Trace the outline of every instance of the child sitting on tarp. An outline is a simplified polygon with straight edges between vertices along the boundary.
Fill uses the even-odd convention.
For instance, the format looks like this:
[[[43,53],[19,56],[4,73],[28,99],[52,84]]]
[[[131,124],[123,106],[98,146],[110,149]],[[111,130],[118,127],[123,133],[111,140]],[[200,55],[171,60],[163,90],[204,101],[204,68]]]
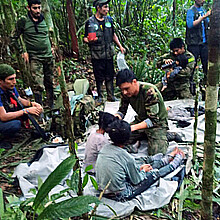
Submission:
[[[186,55],[183,54],[179,55],[178,55],[175,61],[171,64],[170,64],[171,66],[170,67],[174,69],[172,71],[168,70],[167,69],[165,75],[162,79],[162,82],[163,86],[161,90],[162,91],[164,91],[167,87],[170,80],[174,79],[177,74],[183,69],[186,68],[186,67],[188,63],[188,59]],[[169,64],[165,65],[168,66],[169,66]]]
[[[124,145],[129,138],[131,133],[131,129],[129,124],[122,120],[116,120],[110,124],[107,129],[110,137],[113,143],[110,143],[104,146],[99,153],[96,163],[96,179],[99,185],[100,190],[104,190],[110,180],[110,184],[105,192],[104,196],[111,199],[122,202],[128,200],[132,199],[136,196],[140,194],[147,189],[161,177],[163,177],[170,173],[174,170],[179,166],[180,166],[184,157],[184,153],[177,148],[168,156],[161,157],[157,155],[147,157],[142,159],[146,164],[139,165],[131,155],[124,149]]]
[[[101,149],[105,144],[109,143],[108,139],[104,135],[109,124],[113,122],[116,119],[115,116],[109,113],[100,111],[99,114],[99,120],[98,122],[99,128],[95,133],[91,133],[87,140],[87,141],[85,149],[85,156],[84,161],[85,167],[90,166],[88,165],[93,165],[93,169],[89,171],[90,174],[94,174],[95,172],[95,170],[94,169],[98,154]]]

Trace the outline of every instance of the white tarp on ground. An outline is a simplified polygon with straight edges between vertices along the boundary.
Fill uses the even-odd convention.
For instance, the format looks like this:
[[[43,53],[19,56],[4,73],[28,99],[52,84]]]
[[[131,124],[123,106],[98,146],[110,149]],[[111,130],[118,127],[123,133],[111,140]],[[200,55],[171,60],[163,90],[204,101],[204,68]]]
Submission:
[[[178,128],[175,122],[174,121],[168,120],[169,127],[170,131],[176,132],[181,136],[183,141],[186,142],[193,142],[194,126],[194,121],[195,121],[194,117],[189,117],[187,121],[190,122],[190,125],[186,127],[182,128]],[[190,107],[194,108],[194,100],[190,99],[183,99],[185,100],[180,100],[166,101],[165,104],[166,107],[170,106],[173,107],[183,107],[181,108]],[[203,114],[198,117],[197,138],[197,142],[200,143],[204,143],[205,120],[205,115]],[[116,113],[119,107],[120,102],[117,102],[113,103],[107,102],[105,106],[105,111],[114,114]],[[218,120],[216,132],[216,142],[220,142],[220,108],[218,108],[217,111],[217,120]],[[135,114],[136,114],[130,105],[129,108],[128,112],[125,117],[125,120],[129,122],[133,121],[134,119]],[[199,105],[204,106],[204,102],[199,102]]]
[[[98,208],[96,212],[97,215],[108,217],[113,217],[114,213],[108,207],[103,204],[108,204],[117,214],[119,217],[126,216],[132,213],[136,207],[140,210],[144,211],[159,208],[169,203],[170,200],[175,192],[177,188],[178,183],[175,181],[170,181],[170,178],[180,171],[182,167],[180,167],[172,173],[168,175],[165,179],[161,179],[143,193],[130,201],[122,203],[111,200],[110,199],[102,198],[102,203]],[[34,188],[37,189],[38,185],[38,180],[39,176],[44,182],[49,175],[63,160],[69,156],[69,150],[67,145],[63,145],[55,148],[43,148],[43,154],[39,160],[32,163],[29,167],[27,163],[22,163],[17,166],[14,172],[13,177],[17,177],[19,181],[20,187],[25,198],[33,197],[33,195],[29,190]],[[90,195],[99,196],[99,192],[95,190],[90,181],[84,189],[84,195]],[[50,195],[56,193],[68,187],[63,180],[62,182],[53,189],[50,193]],[[83,159],[85,149],[84,145],[79,147],[78,156]],[[136,154],[136,156],[142,156],[146,149],[144,143],[140,150],[140,154]],[[172,149],[175,146],[171,146]]]
[[[33,162],[29,167],[26,163],[22,163],[16,167],[13,176],[18,178],[20,186],[25,198],[28,198],[34,195],[29,192],[31,188],[37,188],[38,176],[45,180],[50,173],[59,165],[59,163],[69,156],[68,150],[69,152],[68,146],[64,145],[65,146],[59,146],[55,148],[44,148],[42,156],[39,161]],[[169,181],[170,177],[180,170],[178,168],[177,171],[169,175],[167,181],[165,178],[160,180],[143,193],[132,200],[124,203],[120,203],[104,198],[102,198],[103,203],[111,206],[118,216],[126,216],[132,213],[135,207],[144,211],[162,207],[170,201],[177,188],[177,181]],[[191,142],[193,138],[193,118],[191,124],[186,128],[176,128],[175,124],[171,121],[169,121],[170,130],[179,132],[184,140]],[[178,105],[182,107],[193,107],[194,103],[192,100],[174,100],[176,101],[166,102],[166,106],[174,106]],[[96,213],[101,216],[113,217],[114,213],[106,206],[102,204],[98,208]],[[199,116],[198,133],[198,140],[203,142],[204,134],[204,115]],[[107,102],[105,106],[105,111],[115,114],[118,109],[119,102],[111,103]],[[97,195],[98,193],[94,189],[90,181],[85,188],[84,194]],[[138,154],[133,156],[142,156],[146,155],[147,151],[146,143],[142,143]],[[135,112],[130,108],[128,113],[125,118],[130,123],[134,118]],[[66,188],[64,181],[62,183],[54,188],[51,193],[52,194]],[[190,165],[191,150],[190,146],[180,144],[180,149],[183,145],[185,152],[189,154],[188,162]],[[84,157],[85,143],[79,147],[78,152],[79,157],[83,159]],[[217,129],[216,141],[220,142],[220,128],[218,122]],[[171,148],[178,144],[171,143]]]

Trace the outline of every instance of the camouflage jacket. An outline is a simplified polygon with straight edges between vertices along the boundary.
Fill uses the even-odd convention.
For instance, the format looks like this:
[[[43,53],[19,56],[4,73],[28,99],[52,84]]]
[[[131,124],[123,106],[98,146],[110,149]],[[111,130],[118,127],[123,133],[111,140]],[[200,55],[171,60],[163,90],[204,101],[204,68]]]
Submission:
[[[139,82],[139,92],[137,96],[134,96],[129,98],[122,95],[119,110],[118,112],[122,113],[124,116],[127,112],[127,111],[129,103],[137,114],[136,118],[137,122],[141,122],[149,118],[152,122],[153,123],[153,127],[162,127],[167,128],[168,126],[167,117],[168,117],[166,108],[165,107],[162,95],[161,94],[157,88],[153,85],[149,83]]]
[[[181,83],[189,82],[189,79],[191,75],[193,75],[194,68],[196,61],[195,63],[195,59],[193,55],[193,54],[188,51],[186,51],[185,54],[188,59],[188,63],[186,67],[187,68],[182,69],[175,77],[174,81],[183,82]],[[158,61],[157,65],[159,68],[164,64],[166,59],[169,59],[176,60],[176,57],[171,53],[167,53],[160,57],[159,61]]]

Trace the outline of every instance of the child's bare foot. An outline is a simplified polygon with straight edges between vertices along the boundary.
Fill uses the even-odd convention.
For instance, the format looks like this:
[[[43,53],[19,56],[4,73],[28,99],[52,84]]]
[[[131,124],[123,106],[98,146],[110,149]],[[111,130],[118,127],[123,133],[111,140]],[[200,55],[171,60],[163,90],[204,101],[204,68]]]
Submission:
[[[174,149],[170,154],[173,158],[175,155],[179,153],[179,148],[177,147],[174,148]]]
[[[185,156],[185,153],[180,149],[178,149],[179,152],[177,153],[181,155],[184,160]]]
[[[174,158],[177,153],[178,155],[179,150],[178,147],[175,147],[173,151],[169,154],[168,153],[169,162],[171,162]]]

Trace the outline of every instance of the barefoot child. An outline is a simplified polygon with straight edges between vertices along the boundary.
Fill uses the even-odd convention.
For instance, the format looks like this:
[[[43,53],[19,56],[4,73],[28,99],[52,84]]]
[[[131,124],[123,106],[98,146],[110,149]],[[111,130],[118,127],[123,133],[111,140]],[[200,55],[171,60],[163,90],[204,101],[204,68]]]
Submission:
[[[170,173],[174,170],[180,165],[181,165],[184,154],[182,151],[177,148],[168,156],[162,157],[162,154],[147,157],[142,160],[146,163],[140,166],[130,154],[124,149],[124,145],[129,138],[131,133],[131,129],[129,124],[122,120],[116,120],[110,124],[107,129],[110,137],[113,143],[106,144],[99,153],[96,163],[96,179],[99,185],[100,190],[103,190],[109,182],[111,180],[110,184],[106,191],[104,196],[121,202],[131,199],[140,194],[147,189],[161,177],[163,177]]]

